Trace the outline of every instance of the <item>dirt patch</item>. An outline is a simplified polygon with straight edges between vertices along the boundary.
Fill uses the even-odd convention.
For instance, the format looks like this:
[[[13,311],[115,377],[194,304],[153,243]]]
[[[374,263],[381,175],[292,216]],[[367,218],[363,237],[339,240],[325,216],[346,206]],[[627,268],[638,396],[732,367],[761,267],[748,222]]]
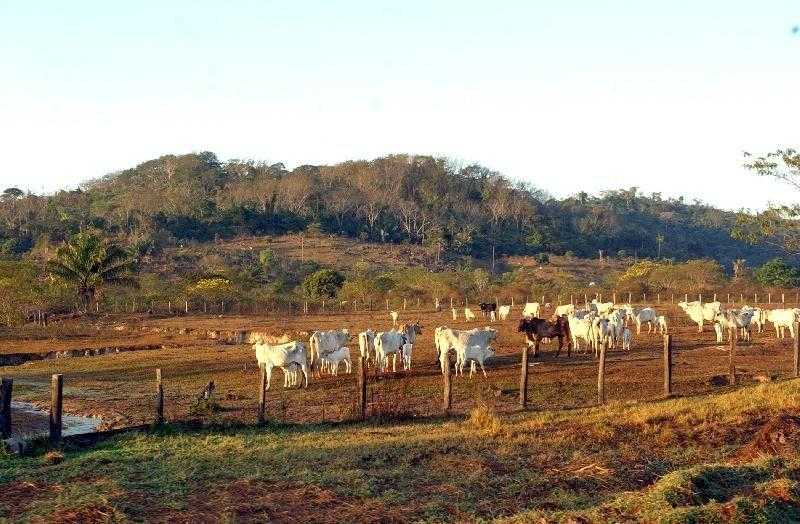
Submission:
[[[182,512],[174,512],[164,517],[171,522],[189,522],[230,520],[238,522],[268,522],[281,523],[298,522],[321,523],[358,522],[405,522],[409,518],[396,510],[389,509],[382,502],[375,500],[343,497],[331,490],[312,485],[262,482],[254,480],[238,480],[211,492],[192,496],[188,504],[189,510]]]
[[[111,522],[116,521],[116,513],[113,507],[100,504],[91,504],[83,507],[66,509],[57,511],[48,517],[47,522],[63,524],[87,524]]]
[[[60,485],[47,485],[24,481],[17,481],[4,485],[0,488],[2,495],[0,498],[0,517],[13,521],[21,515],[34,503],[39,501],[55,499],[63,489]]]
[[[748,462],[761,455],[776,455],[789,458],[796,458],[800,449],[800,416],[783,414],[771,419],[763,425],[751,442],[744,446],[735,456],[735,462]]]

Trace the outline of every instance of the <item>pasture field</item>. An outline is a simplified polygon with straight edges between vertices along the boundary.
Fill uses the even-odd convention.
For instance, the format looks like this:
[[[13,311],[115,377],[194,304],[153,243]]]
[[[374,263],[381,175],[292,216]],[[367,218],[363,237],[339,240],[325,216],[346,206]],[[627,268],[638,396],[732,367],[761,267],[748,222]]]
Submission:
[[[286,317],[199,316],[163,318],[132,317],[102,318],[93,326],[72,325],[37,329],[25,328],[26,340],[7,333],[0,347],[0,352],[44,352],[56,349],[103,347],[148,347],[164,345],[166,349],[141,350],[101,356],[34,361],[18,366],[0,367],[0,375],[14,378],[14,399],[45,405],[49,398],[49,376],[55,372],[65,374],[64,408],[67,413],[102,417],[106,429],[151,422],[153,417],[154,368],[161,368],[164,378],[167,420],[186,420],[197,395],[209,380],[215,381],[218,409],[211,413],[195,415],[217,421],[255,422],[257,416],[258,368],[250,345],[229,345],[197,337],[207,330],[258,330],[278,334],[347,327],[352,334],[369,327],[388,330],[392,325],[385,310]],[[449,312],[413,311],[401,312],[401,321],[419,319],[424,329],[415,346],[412,371],[380,374],[370,368],[368,395],[371,414],[390,418],[437,415],[441,412],[442,381],[433,346],[433,331],[438,325],[466,328],[490,324],[479,317],[476,322],[453,321]],[[492,324],[500,333],[493,345],[498,355],[487,362],[488,377],[456,377],[453,382],[453,413],[464,413],[479,403],[486,403],[501,414],[516,411],[519,382],[519,356],[525,337],[516,331],[520,310],[518,306],[509,320]],[[662,305],[659,310],[669,315],[675,348],[673,379],[676,395],[692,395],[727,389],[728,344],[718,345],[709,325],[700,334],[676,306]],[[597,365],[593,355],[581,353],[555,358],[554,345],[546,346],[530,367],[529,406],[536,410],[574,409],[596,404]],[[276,371],[267,399],[268,417],[284,422],[308,423],[345,420],[351,416],[355,401],[355,373],[311,379],[308,389],[284,390],[282,372]],[[625,403],[659,398],[662,386],[661,335],[643,333],[635,338],[631,352],[608,351],[606,393],[609,403]],[[771,328],[755,334],[751,344],[740,342],[735,359],[741,385],[790,375],[792,367],[791,339],[777,340]],[[177,328],[194,328],[194,332],[183,335],[175,333]],[[358,352],[355,339],[350,345],[354,359]],[[67,331],[68,336],[60,337],[57,330]]]
[[[607,363],[607,406],[596,405],[596,360],[582,352],[554,357],[554,346],[546,346],[530,368],[528,412],[518,411],[519,355],[525,337],[516,331],[520,306],[506,322],[498,322],[497,357],[487,362],[488,377],[454,377],[452,417],[441,417],[441,379],[431,337],[436,325],[466,328],[490,324],[479,317],[478,322],[453,321],[449,312],[401,310],[401,321],[420,319],[424,329],[415,346],[413,371],[369,375],[369,421],[350,423],[355,405],[355,374],[312,378],[308,389],[284,390],[282,373],[276,372],[267,399],[268,425],[257,427],[258,373],[252,347],[199,338],[202,331],[248,329],[278,334],[348,327],[353,334],[365,328],[388,329],[391,321],[386,311],[283,317],[203,316],[160,318],[127,315],[3,333],[2,354],[108,346],[164,345],[165,349],[149,349],[90,357],[41,360],[0,368],[0,375],[14,378],[14,399],[46,406],[51,373],[64,374],[64,411],[72,414],[101,416],[107,429],[153,422],[154,368],[163,369],[167,427],[113,437],[90,449],[69,445],[61,452],[0,458],[0,519],[75,522],[140,520],[171,521],[467,521],[498,518],[521,522],[558,521],[731,521],[746,515],[777,516],[777,522],[798,518],[800,463],[795,463],[800,433],[800,384],[788,379],[792,368],[791,339],[777,340],[770,328],[737,348],[738,387],[727,386],[728,344],[718,345],[709,326],[701,334],[674,305],[657,308],[669,317],[674,338],[674,389],[678,399],[661,400],[661,335],[637,335],[631,352],[609,351]],[[216,382],[216,407],[198,411],[195,397],[209,380]],[[178,327],[195,330],[179,335]]]

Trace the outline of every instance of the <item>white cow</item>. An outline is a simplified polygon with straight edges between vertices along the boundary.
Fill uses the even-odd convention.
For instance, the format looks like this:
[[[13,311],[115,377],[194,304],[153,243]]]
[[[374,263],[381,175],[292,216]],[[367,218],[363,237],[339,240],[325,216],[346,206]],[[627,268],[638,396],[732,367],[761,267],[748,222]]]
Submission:
[[[751,326],[755,325],[758,333],[761,333],[763,331],[763,327],[767,321],[767,311],[761,308],[755,307],[755,308],[748,305],[745,305],[741,307],[742,311],[749,310],[753,310],[753,315],[751,319]]]
[[[313,369],[316,367],[324,356],[339,349],[349,341],[350,336],[348,329],[338,329],[340,330],[316,331],[311,335],[309,340],[311,364]]]
[[[749,309],[743,310],[736,310],[732,309],[717,314],[714,325],[717,343],[723,343],[723,331],[727,331],[730,339],[731,334],[736,330],[741,330],[743,338],[750,341],[750,321],[753,315],[753,311]]]
[[[576,351],[580,349],[580,345],[578,343],[578,339],[582,339],[586,342],[587,352],[593,341],[592,332],[592,319],[587,318],[579,319],[574,316],[570,316],[568,319],[573,345]]]
[[[600,317],[594,317],[592,321],[591,335],[592,343],[596,356],[599,353],[601,344],[607,343],[610,336],[610,331],[608,327],[608,319]]]
[[[398,323],[399,313],[396,311],[390,311],[390,316],[392,320],[392,326],[396,328]]]
[[[370,329],[359,333],[358,338],[360,352],[361,356],[367,358],[367,360],[374,360],[375,356],[375,348],[374,344],[375,336],[375,332]]]
[[[525,318],[539,317],[540,311],[540,304],[537,302],[529,302],[525,304],[521,315]]]
[[[455,368],[456,368],[455,375],[459,374],[463,376],[463,369],[466,362],[471,360],[472,364],[469,376],[471,379],[475,370],[474,361],[479,364],[485,377],[487,377],[484,365],[486,359],[494,356],[496,352],[489,346],[474,345],[468,346],[461,349],[457,350],[457,354]]]
[[[459,352],[464,353],[467,347],[476,346],[487,348],[497,338],[497,330],[488,327],[469,330],[458,330],[449,328],[445,326],[436,327],[434,334],[434,344],[437,351],[442,371],[444,372],[445,359],[450,350],[455,350],[458,358]]]
[[[614,303],[612,302],[600,303],[597,299],[593,299],[589,307],[594,310],[599,314],[602,315],[607,313],[613,309]]]
[[[498,309],[498,316],[501,321],[505,321],[508,317],[510,313],[511,309],[511,305],[501,305]]]
[[[340,363],[344,361],[346,373],[352,373],[352,363],[350,355],[350,351],[348,347],[344,346],[322,357],[322,367],[334,376],[338,375],[338,368]]]
[[[270,345],[266,343],[257,343],[253,344],[259,368],[263,366],[266,372],[266,388],[269,389],[271,380],[272,369],[275,367],[281,367],[284,373],[284,384],[292,382],[291,378],[295,368],[295,365],[300,367],[305,380],[304,388],[308,386],[308,356],[305,344],[295,341],[274,345]]]
[[[704,321],[714,322],[716,316],[721,310],[721,302],[711,302],[703,304],[700,301],[686,302],[681,301],[678,305],[690,318],[694,322],[698,324],[698,332],[702,332]]]
[[[625,318],[623,312],[617,310],[608,315],[608,326],[609,334],[608,332],[610,346],[613,348],[617,348],[620,342],[622,342],[623,333],[625,328]]]
[[[555,308],[555,316],[569,315],[575,312],[575,304],[566,304],[564,305],[560,305]]]
[[[465,321],[473,321],[477,318],[473,311],[469,308],[465,307],[464,309],[464,313]]]
[[[388,369],[388,356],[392,355],[393,359],[392,366],[392,371],[396,373],[397,354],[402,351],[402,347],[407,341],[405,335],[398,331],[391,330],[386,332],[378,332],[375,337],[376,367],[384,372]]]
[[[657,317],[657,323],[660,335],[661,334],[667,334],[668,330],[668,325],[667,318],[663,315],[661,315]]]
[[[775,329],[777,338],[785,339],[785,329],[788,328],[791,338],[794,338],[796,335],[794,331],[794,323],[797,318],[797,312],[793,309],[776,309],[772,310],[768,310],[766,316],[768,321],[772,322]]]
[[[654,308],[647,307],[635,312],[633,319],[636,324],[638,336],[641,332],[641,328],[642,324],[647,323],[648,325],[648,333],[651,333],[656,326],[657,318],[658,316]]]

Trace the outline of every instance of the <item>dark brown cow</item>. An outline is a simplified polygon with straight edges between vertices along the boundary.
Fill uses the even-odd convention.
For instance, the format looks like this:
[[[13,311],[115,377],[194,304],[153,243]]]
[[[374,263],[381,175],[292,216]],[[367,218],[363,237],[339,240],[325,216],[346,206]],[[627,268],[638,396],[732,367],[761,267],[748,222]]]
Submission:
[[[572,341],[567,316],[559,316],[550,321],[534,317],[521,319],[517,331],[526,333],[526,341],[529,346],[534,346],[534,357],[538,356],[539,347],[540,343],[543,338],[558,338],[559,344],[555,357],[558,357],[563,347],[563,339],[566,338],[567,342],[567,356],[571,357]]]

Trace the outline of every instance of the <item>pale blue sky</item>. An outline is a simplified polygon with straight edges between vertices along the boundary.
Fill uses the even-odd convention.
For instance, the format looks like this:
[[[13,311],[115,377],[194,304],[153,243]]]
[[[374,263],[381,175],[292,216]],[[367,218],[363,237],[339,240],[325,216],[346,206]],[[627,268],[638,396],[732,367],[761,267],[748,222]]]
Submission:
[[[788,196],[783,187],[743,172],[741,152],[800,145],[800,36],[791,32],[800,22],[800,1],[471,1],[337,2],[198,1],[74,2],[0,0],[0,185],[51,192],[163,154],[210,150],[223,158],[250,158],[285,162],[290,168],[303,163],[326,163],[398,152],[445,155],[467,162],[476,161],[561,196],[584,190],[592,192],[635,185],[646,191],[697,198],[729,208],[759,208]]]

